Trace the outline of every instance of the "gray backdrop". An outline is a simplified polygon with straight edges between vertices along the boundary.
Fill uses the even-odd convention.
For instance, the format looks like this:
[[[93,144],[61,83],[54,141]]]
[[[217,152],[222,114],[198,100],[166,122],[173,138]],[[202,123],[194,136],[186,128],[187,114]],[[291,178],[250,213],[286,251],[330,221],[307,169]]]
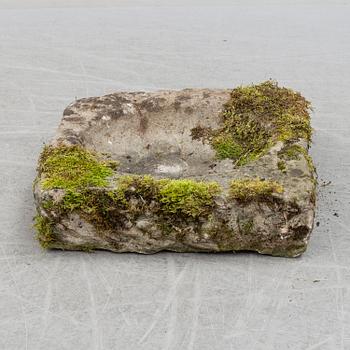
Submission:
[[[117,7],[112,0],[60,0],[0,0],[0,317],[0,349],[50,350],[129,349],[248,349],[339,350],[350,349],[350,184],[350,6],[348,1],[283,2],[251,0],[247,2],[182,0],[174,7],[174,1],[121,1]],[[314,141],[311,152],[317,167],[320,182],[333,181],[330,185],[319,188],[317,222],[308,250],[300,259],[284,259],[246,253],[209,255],[162,253],[150,256],[126,254],[43,251],[33,237],[32,220],[34,213],[31,184],[35,174],[36,161],[43,143],[50,139],[66,105],[76,98],[104,94],[119,90],[148,90],[190,87],[213,87],[224,88],[268,79],[275,78],[282,84],[301,91],[313,104]]]

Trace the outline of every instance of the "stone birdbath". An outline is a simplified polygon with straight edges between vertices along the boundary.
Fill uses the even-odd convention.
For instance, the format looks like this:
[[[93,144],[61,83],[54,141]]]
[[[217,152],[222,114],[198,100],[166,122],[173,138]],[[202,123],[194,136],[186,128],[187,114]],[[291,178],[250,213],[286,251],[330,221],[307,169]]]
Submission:
[[[64,111],[62,120],[52,141],[44,147],[38,162],[38,173],[34,183],[34,194],[37,210],[35,225],[39,242],[45,248],[91,251],[97,249],[121,252],[155,253],[164,250],[179,252],[233,252],[247,250],[278,256],[295,257],[305,252],[314,223],[316,179],[314,166],[307,150],[311,141],[310,104],[300,93],[280,86],[274,81],[267,81],[257,85],[241,86],[234,89],[185,89],[180,91],[134,92],[120,92],[104,96],[80,99],[69,105]]]

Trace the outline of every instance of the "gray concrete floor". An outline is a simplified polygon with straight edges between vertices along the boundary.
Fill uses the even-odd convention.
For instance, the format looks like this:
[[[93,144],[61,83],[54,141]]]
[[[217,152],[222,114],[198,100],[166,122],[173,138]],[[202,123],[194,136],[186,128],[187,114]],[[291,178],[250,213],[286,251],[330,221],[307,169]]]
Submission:
[[[199,349],[248,349],[306,349],[337,350],[350,349],[350,87],[350,7],[347,1],[316,1],[308,6],[299,1],[284,3],[272,0],[264,6],[261,1],[206,1],[199,8],[200,0],[181,1],[180,7],[169,1],[123,1],[115,8],[112,0],[97,1],[0,0],[0,345],[0,349],[58,349]],[[34,213],[31,184],[35,174],[36,161],[43,143],[52,136],[65,106],[75,98],[104,94],[119,90],[147,90],[190,87],[232,87],[242,83],[259,82],[273,77],[283,84],[299,90],[313,102],[314,143],[311,151],[317,167],[320,181],[333,181],[329,186],[320,188],[316,226],[307,252],[299,259],[284,259],[245,253],[216,255],[162,253],[151,256],[102,252],[92,254],[41,250],[33,237],[32,220]]]

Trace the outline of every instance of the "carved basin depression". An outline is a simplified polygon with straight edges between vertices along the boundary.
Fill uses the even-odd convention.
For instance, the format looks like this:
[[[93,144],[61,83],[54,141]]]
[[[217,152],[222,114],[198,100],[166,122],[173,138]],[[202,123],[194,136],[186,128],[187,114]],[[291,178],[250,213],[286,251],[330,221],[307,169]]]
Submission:
[[[187,89],[179,91],[137,92],[121,92],[109,95],[78,100],[65,109],[62,120],[54,138],[43,150],[38,163],[38,175],[34,182],[34,194],[37,210],[35,225],[39,242],[46,248],[85,250],[103,249],[118,252],[154,253],[163,250],[182,252],[229,252],[251,250],[265,254],[294,257],[305,251],[313,226],[315,206],[315,170],[308,154],[311,132],[309,112],[310,104],[299,93],[278,86],[276,82],[268,81],[260,84],[236,88],[232,90]]]

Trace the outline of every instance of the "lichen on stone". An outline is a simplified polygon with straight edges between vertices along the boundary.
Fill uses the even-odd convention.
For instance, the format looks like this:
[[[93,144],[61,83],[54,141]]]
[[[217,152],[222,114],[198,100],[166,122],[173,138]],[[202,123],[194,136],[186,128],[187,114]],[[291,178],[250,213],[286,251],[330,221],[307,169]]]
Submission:
[[[254,179],[250,179],[237,179],[232,181],[230,185],[229,195],[233,199],[241,201],[263,200],[270,199],[275,194],[279,194],[283,193],[284,189],[282,185],[275,181],[267,180],[263,180],[258,178]]]

